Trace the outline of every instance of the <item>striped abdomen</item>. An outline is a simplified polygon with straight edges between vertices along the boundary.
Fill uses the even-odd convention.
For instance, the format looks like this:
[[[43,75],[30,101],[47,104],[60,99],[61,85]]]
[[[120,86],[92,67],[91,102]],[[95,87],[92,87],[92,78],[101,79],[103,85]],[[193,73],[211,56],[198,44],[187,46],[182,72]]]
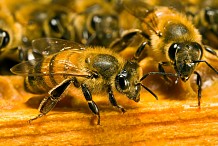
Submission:
[[[46,57],[40,61],[35,65],[34,69],[31,70],[31,74],[43,73],[45,75],[41,75],[31,76],[26,77],[25,84],[26,90],[33,93],[45,93],[52,89],[52,88],[60,83],[65,79],[69,77],[69,76],[65,74],[68,73],[72,71],[72,69],[74,73],[78,72],[79,75],[81,71],[76,67],[80,66],[78,65],[79,61],[78,60],[80,57],[81,52],[76,52],[72,50],[67,50],[60,52]]]

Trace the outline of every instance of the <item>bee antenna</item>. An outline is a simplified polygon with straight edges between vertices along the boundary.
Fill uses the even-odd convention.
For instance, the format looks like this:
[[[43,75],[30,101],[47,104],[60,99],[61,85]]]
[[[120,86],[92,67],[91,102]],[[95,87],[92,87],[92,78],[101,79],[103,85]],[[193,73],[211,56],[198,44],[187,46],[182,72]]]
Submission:
[[[143,42],[138,48],[134,55],[133,60],[136,60],[137,61],[142,53],[142,52],[144,49],[147,43],[148,42]]]
[[[139,83],[141,86],[154,96],[157,101],[158,99],[157,95],[144,85],[141,83]]]
[[[150,75],[158,75],[171,76],[178,77],[178,75],[173,73],[157,72],[150,72],[148,73],[143,75],[140,80],[141,81],[148,77]]]

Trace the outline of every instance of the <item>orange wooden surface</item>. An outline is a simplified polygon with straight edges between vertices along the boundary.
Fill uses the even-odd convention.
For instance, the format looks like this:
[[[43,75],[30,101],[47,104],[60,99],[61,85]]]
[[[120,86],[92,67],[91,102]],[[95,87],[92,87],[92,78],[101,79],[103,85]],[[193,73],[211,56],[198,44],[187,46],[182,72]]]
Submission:
[[[142,145],[146,144],[159,145],[173,145],[190,144],[194,145],[199,144],[218,144],[218,92],[216,89],[218,86],[218,82],[214,82],[212,86],[208,87],[203,90],[203,95],[201,109],[196,108],[197,102],[196,97],[184,99],[170,99],[156,91],[159,98],[157,102],[151,95],[143,90],[140,103],[135,103],[125,97],[116,95],[118,102],[126,108],[127,112],[123,114],[116,109],[112,108],[109,103],[107,97],[94,97],[100,109],[101,115],[101,125],[96,125],[97,119],[89,110],[85,100],[81,99],[81,101],[76,102],[72,99],[67,97],[52,111],[45,116],[29,124],[28,120],[38,114],[37,108],[42,98],[34,96],[28,93],[23,90],[23,78],[18,76],[6,77],[0,77],[1,87],[0,105],[1,109],[0,116],[0,145],[86,145],[92,145],[96,144],[111,145]],[[11,96],[5,96],[5,92]]]

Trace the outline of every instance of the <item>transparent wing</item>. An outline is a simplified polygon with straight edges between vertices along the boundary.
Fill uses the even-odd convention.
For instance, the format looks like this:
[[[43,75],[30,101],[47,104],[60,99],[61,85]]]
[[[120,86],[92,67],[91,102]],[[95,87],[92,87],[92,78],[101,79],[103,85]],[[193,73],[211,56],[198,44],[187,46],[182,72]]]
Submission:
[[[122,3],[122,4],[126,10],[130,12],[131,14],[135,16],[141,20],[143,20],[148,14],[149,13],[153,11],[154,9],[155,8],[144,1],[146,0],[123,0]]]
[[[72,41],[60,39],[54,38],[41,38],[32,41],[33,52],[37,54],[42,54],[43,56],[47,56],[61,51],[66,50],[68,49],[81,51],[85,49],[85,46]]]
[[[47,63],[44,59],[33,59],[35,60],[31,60],[23,62],[22,62],[16,65],[10,69],[12,73],[19,75],[26,76],[40,76],[59,75],[75,76],[86,77],[90,77],[92,74],[91,70],[90,70],[86,68],[79,67],[71,62],[67,62],[67,61],[63,59],[58,60],[57,59],[55,63],[60,65],[55,67],[55,71],[53,73],[50,69],[50,59]]]

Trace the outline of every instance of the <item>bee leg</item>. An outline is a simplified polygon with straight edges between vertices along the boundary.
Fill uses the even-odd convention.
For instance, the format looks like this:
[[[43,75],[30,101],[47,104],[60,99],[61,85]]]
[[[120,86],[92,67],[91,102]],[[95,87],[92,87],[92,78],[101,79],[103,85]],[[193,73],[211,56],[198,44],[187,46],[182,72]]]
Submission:
[[[100,115],[98,107],[94,101],[92,99],[92,95],[88,88],[87,88],[86,84],[82,83],[84,84],[81,84],[82,91],[84,95],[86,100],[87,100],[90,110],[96,115],[97,115],[98,119],[98,120],[97,124],[100,125]]]
[[[140,34],[144,36],[142,33],[142,31],[138,29],[131,29],[129,30],[128,30],[124,32],[123,33],[121,37],[122,38],[115,39],[109,46],[109,48],[111,48],[117,52],[120,52],[124,50],[132,41],[132,40],[134,37],[135,36],[139,34]]]
[[[208,66],[209,67],[215,72],[218,74],[218,70],[217,70],[211,65],[206,61],[204,60],[195,60],[197,61],[193,61],[193,63],[198,63],[203,62],[207,64]]]
[[[89,38],[88,37],[85,45],[89,45],[93,42],[96,37],[96,33],[93,33]]]
[[[218,58],[218,56],[215,50],[214,50],[210,47],[205,45],[205,47],[204,47],[206,51],[212,54],[213,55],[217,56]]]
[[[124,113],[127,111],[122,107],[123,106],[118,105],[113,93],[113,90],[112,92],[111,87],[108,88],[109,100],[112,105],[113,106],[121,110],[123,114]]]
[[[194,72],[197,76],[196,83],[198,87],[198,107],[200,108],[201,97],[202,87],[201,89],[202,85],[202,80],[200,74],[198,72],[194,71]]]
[[[171,83],[172,83],[172,80],[168,77],[165,75],[165,71],[163,67],[164,66],[168,66],[169,64],[169,62],[161,62],[158,64],[158,68],[159,72],[162,72],[163,74],[164,79],[168,82]]]
[[[177,74],[172,73],[158,72],[150,72],[148,73],[143,75],[141,79],[140,78],[140,82],[146,78],[150,75],[161,75],[170,76],[177,77]]]
[[[143,42],[138,48],[135,53],[133,59],[138,60],[144,49],[147,44],[147,42]]]
[[[55,87],[51,90],[49,92],[50,96],[47,97],[43,99],[41,103],[40,104],[39,108],[40,114],[34,118],[29,120],[29,122],[30,122],[39,118],[45,115],[54,108],[58,101],[60,101],[60,98],[61,96],[67,88],[71,84],[72,80],[71,79],[69,80],[69,79],[62,82],[62,83]]]
[[[32,60],[38,58],[43,58],[43,55],[37,52],[33,51],[33,49],[28,48],[18,47],[18,51],[20,51],[18,53],[20,62],[21,61],[25,61]]]
[[[53,98],[52,96],[47,96],[49,97],[45,97],[40,104],[39,108],[40,114],[39,114],[35,117],[29,120],[29,124],[30,123],[35,120],[39,118],[40,118],[48,113],[56,104],[56,103]]]
[[[216,35],[218,35],[217,32],[217,28],[218,30],[217,25],[218,10],[217,8],[208,7],[203,9],[204,13],[205,20],[208,24],[209,25],[208,28],[210,28],[212,32]],[[200,12],[199,14],[201,14]]]

